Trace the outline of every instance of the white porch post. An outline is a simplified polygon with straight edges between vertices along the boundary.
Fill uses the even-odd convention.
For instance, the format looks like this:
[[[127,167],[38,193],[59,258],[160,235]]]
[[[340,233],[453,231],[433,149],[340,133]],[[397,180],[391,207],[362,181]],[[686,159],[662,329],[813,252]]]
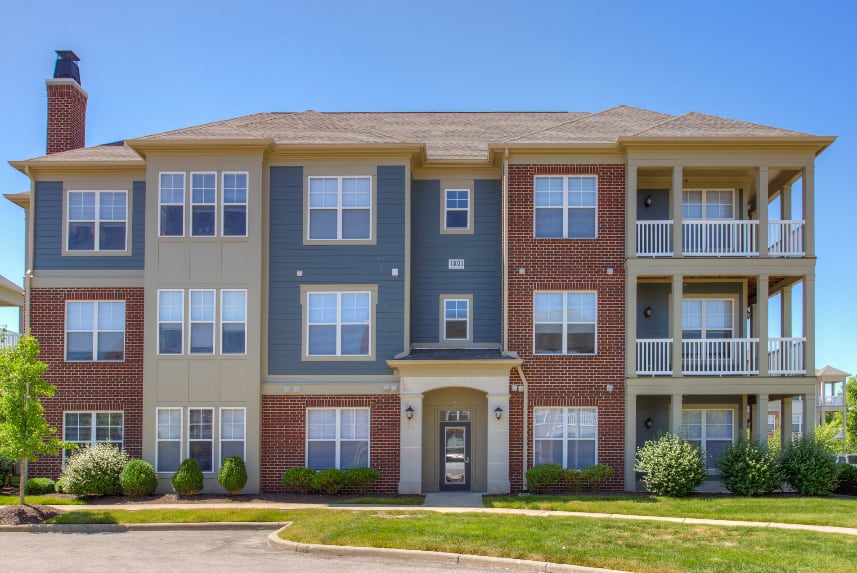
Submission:
[[[806,257],[815,257],[814,238],[814,166],[808,165],[803,168],[802,175],[802,182],[803,192],[802,203],[804,226],[804,249]]]
[[[804,349],[805,347],[804,367],[808,376],[814,376],[816,371],[815,366],[815,314],[814,310],[815,294],[815,275],[807,275],[803,277],[803,335],[805,339]]]
[[[758,249],[760,257],[768,257],[768,166],[759,166],[758,170],[757,191],[757,199],[756,203],[757,207],[758,231]]]
[[[679,165],[674,165],[673,170],[671,200],[671,208],[673,224],[672,234],[673,252],[674,257],[683,257],[682,240],[682,221],[683,177],[683,166]]]
[[[793,404],[792,398],[783,398],[781,401],[781,407],[780,412],[781,416],[780,425],[780,430],[781,448],[783,448],[792,441],[792,426]]]
[[[751,438],[759,442],[767,443],[767,422],[769,394],[756,394],[756,404],[753,410],[751,433]]]
[[[487,394],[487,493],[510,493],[509,468],[509,393],[503,394]],[[501,418],[497,419],[495,411],[498,407],[502,409]]]
[[[422,492],[422,437],[423,415],[423,393],[402,394],[400,408],[400,471],[399,494],[418,494]],[[406,410],[409,406],[414,409],[413,419],[407,419]]]
[[[803,416],[803,429],[805,434],[813,434],[818,421],[817,406],[816,408],[817,400],[816,392],[803,395],[803,403],[804,407]]]
[[[625,404],[625,462],[624,489],[627,491],[636,491],[636,480],[634,467],[635,463],[636,450],[637,406],[637,396],[626,389]]]
[[[788,338],[792,337],[793,307],[792,290],[792,286],[782,287],[780,292],[781,312],[781,336],[784,338]]]
[[[671,337],[673,338],[672,353],[672,368],[673,376],[677,377],[682,375],[682,311],[683,289],[683,275],[672,275],[671,322]]]
[[[768,353],[769,338],[768,317],[769,275],[759,275],[757,281],[757,296],[756,313],[758,325],[758,336],[759,340],[757,354],[759,376],[768,376],[769,372]]]
[[[680,434],[682,425],[682,414],[683,394],[676,393],[671,395],[670,410],[670,432],[677,435]]]
[[[636,376],[637,372],[636,342],[637,330],[637,277],[627,271],[625,281],[625,306],[626,328],[626,337],[625,341],[626,355],[625,373],[627,377],[631,377]]]

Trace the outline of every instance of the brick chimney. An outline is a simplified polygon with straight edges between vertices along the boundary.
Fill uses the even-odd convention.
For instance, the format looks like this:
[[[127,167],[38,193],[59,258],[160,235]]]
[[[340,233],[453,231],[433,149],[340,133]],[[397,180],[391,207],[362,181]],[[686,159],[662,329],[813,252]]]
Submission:
[[[85,122],[87,95],[80,84],[80,71],[77,63],[80,59],[71,51],[58,49],[53,78],[46,80],[48,99],[47,140],[47,154],[56,153],[85,147]]]

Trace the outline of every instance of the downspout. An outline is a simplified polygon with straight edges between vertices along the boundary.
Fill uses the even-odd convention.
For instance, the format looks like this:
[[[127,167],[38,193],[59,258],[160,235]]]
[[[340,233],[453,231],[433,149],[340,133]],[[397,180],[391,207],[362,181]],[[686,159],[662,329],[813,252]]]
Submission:
[[[522,368],[519,364],[516,369],[523,384],[523,419],[522,426],[523,430],[522,435],[522,453],[522,486],[525,491],[527,488],[527,482],[526,477],[528,457],[528,421],[527,417],[528,407],[528,384]]]

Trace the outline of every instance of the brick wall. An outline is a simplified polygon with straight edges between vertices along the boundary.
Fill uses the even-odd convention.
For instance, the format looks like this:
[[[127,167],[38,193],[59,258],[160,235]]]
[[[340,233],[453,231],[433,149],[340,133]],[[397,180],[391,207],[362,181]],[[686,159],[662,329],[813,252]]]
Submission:
[[[370,466],[381,472],[379,480],[370,491],[381,493],[394,493],[398,492],[399,476],[400,429],[401,405],[399,395],[296,395],[262,396],[261,423],[261,491],[267,493],[284,492],[281,477],[287,468],[305,466],[306,409],[316,407],[340,408],[355,407],[368,407],[370,411]]]
[[[619,490],[623,488],[624,444],[624,360],[625,326],[624,313],[625,165],[510,165],[509,171],[509,348],[524,360],[523,369],[529,385],[529,411],[525,417],[528,428],[528,467],[532,466],[532,410],[540,406],[596,406],[598,410],[598,462],[610,465],[615,470],[607,488]],[[597,292],[597,356],[533,355],[533,292],[540,290],[591,290]],[[598,175],[597,239],[533,239],[534,179],[535,175]],[[522,428],[525,418],[522,414],[522,395],[513,392],[510,407],[519,411],[510,414],[510,478],[513,491],[519,491],[521,482]],[[519,274],[518,268],[525,268],[525,274]],[[511,383],[518,383],[514,374]],[[606,389],[612,383],[612,392]]]
[[[50,154],[85,147],[85,120],[87,96],[77,84],[71,82],[53,83],[49,82],[47,87],[48,97],[47,142],[47,153]]]
[[[143,288],[37,288],[31,290],[31,332],[39,341],[41,350],[40,359],[48,364],[47,380],[58,387],[54,397],[43,399],[46,418],[62,437],[64,411],[94,411],[99,410],[124,411],[124,447],[132,457],[139,458],[142,454],[142,438],[144,302]],[[126,302],[125,360],[121,362],[64,362],[65,318],[65,300],[122,300]],[[56,478],[61,471],[61,456],[43,458],[30,464],[30,475]]]

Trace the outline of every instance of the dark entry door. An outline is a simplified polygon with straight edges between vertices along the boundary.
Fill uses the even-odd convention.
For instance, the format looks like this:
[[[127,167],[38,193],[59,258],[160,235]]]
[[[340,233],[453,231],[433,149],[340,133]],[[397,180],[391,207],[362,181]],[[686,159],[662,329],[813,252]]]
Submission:
[[[440,490],[470,490],[470,421],[447,421],[440,423]]]

